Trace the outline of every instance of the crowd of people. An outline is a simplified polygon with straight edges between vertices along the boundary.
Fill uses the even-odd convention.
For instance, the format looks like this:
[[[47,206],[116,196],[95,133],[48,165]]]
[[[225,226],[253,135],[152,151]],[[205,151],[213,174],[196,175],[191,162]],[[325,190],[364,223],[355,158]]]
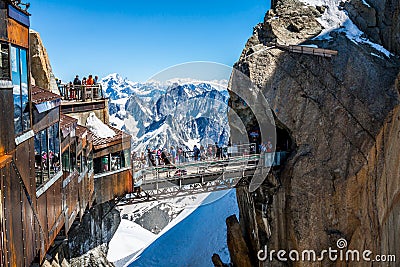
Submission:
[[[78,74],[75,78],[75,79],[67,84],[65,86],[64,98],[65,97],[72,100],[77,99],[81,99],[82,97],[82,90],[80,90],[84,87],[89,87],[94,86],[99,84],[99,79],[97,75],[93,77],[92,73],[87,77],[89,78],[83,77],[81,81]],[[99,93],[97,90],[97,87],[93,87],[94,91],[93,92],[95,98],[98,97]],[[56,79],[56,81],[60,89],[61,85],[61,80]]]
[[[214,145],[209,145],[206,147],[202,145],[199,146],[195,145],[192,150],[186,150],[181,147],[176,148],[171,145],[169,149],[165,148],[153,149],[147,148],[147,155],[145,152],[141,152],[140,156],[136,158],[144,165],[150,166],[167,165],[173,165],[182,163],[190,161],[202,161],[216,159],[220,159],[229,158],[231,154],[232,150],[230,144],[226,147],[219,146],[216,142]]]

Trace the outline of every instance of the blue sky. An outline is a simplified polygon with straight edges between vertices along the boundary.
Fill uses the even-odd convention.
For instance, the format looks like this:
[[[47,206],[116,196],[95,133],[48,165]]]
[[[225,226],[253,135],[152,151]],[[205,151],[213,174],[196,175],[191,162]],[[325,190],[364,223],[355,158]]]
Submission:
[[[31,17],[31,28],[39,32],[48,52],[55,75],[65,81],[72,80],[76,73],[82,77],[91,74],[102,77],[110,73],[116,72],[134,81],[144,81],[161,70],[176,64],[192,61],[213,61],[231,66],[238,59],[247,39],[251,36],[253,28],[257,23],[262,22],[264,16],[270,5],[270,0],[249,0],[245,1],[233,0],[229,1],[225,0],[215,1],[209,0],[187,1],[123,1],[87,0],[83,1],[71,0],[61,1],[57,0],[32,0],[30,9]]]

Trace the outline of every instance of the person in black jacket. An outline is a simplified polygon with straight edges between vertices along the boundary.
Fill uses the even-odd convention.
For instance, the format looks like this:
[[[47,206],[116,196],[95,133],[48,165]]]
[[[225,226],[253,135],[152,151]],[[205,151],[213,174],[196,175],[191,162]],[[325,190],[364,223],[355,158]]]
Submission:
[[[156,161],[154,156],[150,149],[148,149],[148,153],[149,165],[149,167],[151,163],[151,166],[156,166]]]
[[[78,75],[77,74],[73,82],[74,85],[81,85],[81,82]]]
[[[194,145],[193,152],[194,160],[196,161],[200,159],[200,151],[198,147],[196,146],[198,145]]]
[[[216,156],[214,156],[218,159],[221,159],[222,155],[222,147],[218,147],[220,146],[216,143],[215,144],[216,152]]]

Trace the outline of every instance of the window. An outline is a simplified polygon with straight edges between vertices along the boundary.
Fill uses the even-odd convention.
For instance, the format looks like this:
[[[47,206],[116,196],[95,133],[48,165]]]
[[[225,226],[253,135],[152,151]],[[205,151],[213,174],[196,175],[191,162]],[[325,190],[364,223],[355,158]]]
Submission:
[[[111,171],[113,171],[121,169],[123,157],[121,157],[122,152],[118,152],[116,153],[112,153],[111,156]]]
[[[60,167],[59,158],[60,147],[59,144],[59,127],[58,122],[48,128],[41,131],[36,134],[34,138],[35,160],[35,164],[36,182],[37,186],[39,186],[46,182],[51,178],[58,172]]]
[[[11,46],[11,68],[13,89],[14,111],[14,131],[16,135],[18,135],[30,129],[30,112],[29,103],[28,80],[27,50],[13,46]]]
[[[79,170],[78,168],[78,164],[76,154],[76,143],[74,140],[64,152],[63,151],[62,158],[62,168],[64,172],[68,172],[70,173],[74,171],[75,170]],[[79,165],[81,163],[80,159],[79,161]]]
[[[87,163],[88,171],[91,172],[89,171],[93,170],[93,151],[90,151],[88,154],[87,159]]]
[[[63,152],[62,157],[62,168],[64,172],[70,172],[71,168],[70,167],[70,158],[69,147]]]
[[[34,138],[35,156],[35,164],[36,182],[37,186],[39,186],[49,180],[48,166],[47,145],[47,141],[46,130],[43,130],[36,134]]]
[[[94,172],[95,174],[102,173],[110,171],[114,171],[127,167],[131,166],[130,152],[129,149],[127,150],[120,151],[103,156],[99,158],[95,158],[94,161]]]
[[[57,123],[48,128],[49,152],[50,173],[50,177],[54,176],[60,169],[60,149],[59,128],[59,124]]]
[[[76,159],[77,165],[77,170],[80,174],[81,173],[83,172],[83,168],[82,153],[79,153]]]
[[[131,150],[127,149],[123,151],[124,161],[124,167],[128,167],[131,166],[131,158],[130,151]]]
[[[74,141],[70,146],[70,159],[71,173],[74,169],[78,170],[77,165],[76,148],[76,142]]]
[[[94,172],[95,174],[99,173],[108,172],[110,168],[109,167],[109,159],[110,155],[107,155],[97,158],[94,159]]]

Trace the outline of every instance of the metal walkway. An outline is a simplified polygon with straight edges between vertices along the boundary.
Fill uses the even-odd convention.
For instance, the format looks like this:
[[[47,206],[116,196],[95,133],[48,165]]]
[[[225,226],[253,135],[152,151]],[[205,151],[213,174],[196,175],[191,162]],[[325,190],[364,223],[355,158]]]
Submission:
[[[135,189],[133,193],[127,195],[122,200],[120,205],[131,204],[137,202],[151,201],[184,196],[215,191],[226,190],[233,188],[237,186],[248,185],[248,181],[255,175],[262,175],[266,176],[270,168],[274,166],[280,166],[281,162],[286,158],[288,152],[276,152],[274,153],[246,154],[217,160],[193,161],[173,166],[167,166],[163,165],[155,167],[149,167],[138,169],[134,172]]]

